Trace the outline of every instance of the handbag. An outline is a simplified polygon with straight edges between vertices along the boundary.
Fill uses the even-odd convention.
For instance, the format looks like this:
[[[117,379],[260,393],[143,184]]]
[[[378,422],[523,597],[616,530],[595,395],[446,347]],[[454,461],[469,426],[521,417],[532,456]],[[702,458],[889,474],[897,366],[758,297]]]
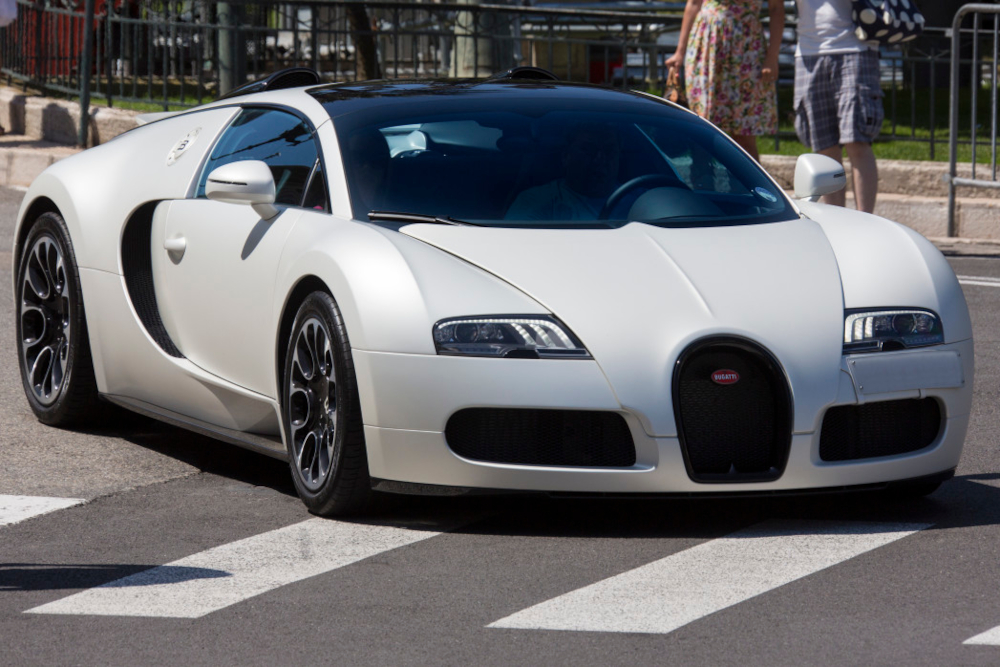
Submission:
[[[911,41],[922,33],[926,19],[918,8],[914,0],[852,0],[852,19],[855,26],[855,33],[860,40],[875,45],[891,45]]]
[[[0,0],[0,27],[4,27],[14,22],[17,18],[17,7],[16,0]]]
[[[671,67],[668,71],[665,89],[663,97],[669,101],[684,107],[688,106],[684,82],[680,68]]]

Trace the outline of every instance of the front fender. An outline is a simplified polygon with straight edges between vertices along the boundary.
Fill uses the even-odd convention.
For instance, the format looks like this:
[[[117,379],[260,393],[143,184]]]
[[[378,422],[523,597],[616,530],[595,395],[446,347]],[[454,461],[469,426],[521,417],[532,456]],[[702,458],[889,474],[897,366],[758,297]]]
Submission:
[[[427,244],[390,229],[312,212],[304,212],[285,247],[277,273],[274,328],[277,333],[285,309],[295,304],[285,304],[296,285],[306,277],[315,276],[329,287],[340,308],[353,348],[360,350],[435,355],[431,329],[435,322],[446,317],[487,314],[540,314],[549,312],[525,294],[494,276]]]
[[[972,338],[972,324],[962,288],[946,259],[932,243],[912,229],[880,217],[840,207],[800,201],[799,205],[805,215],[820,224],[835,253],[843,284],[845,308],[914,307],[930,308],[942,317],[946,343],[956,343]]]
[[[81,236],[79,232],[79,216],[69,191],[61,180],[53,175],[50,167],[35,179],[23,198],[16,218],[12,251],[13,258],[12,271],[12,287],[16,295],[17,268],[20,262],[20,244],[26,231],[25,226],[33,221],[27,218],[31,212],[46,199],[52,202],[63,218],[69,230],[77,259],[79,264],[82,250],[78,241]],[[31,218],[37,217],[32,213]]]

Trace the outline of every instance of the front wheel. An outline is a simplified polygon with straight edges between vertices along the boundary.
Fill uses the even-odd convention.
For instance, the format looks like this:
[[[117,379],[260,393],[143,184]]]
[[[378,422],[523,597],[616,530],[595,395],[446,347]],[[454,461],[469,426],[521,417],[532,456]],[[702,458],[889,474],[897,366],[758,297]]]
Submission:
[[[285,354],[283,392],[283,414],[291,471],[298,494],[311,512],[322,516],[348,515],[362,512],[369,506],[372,495],[357,387],[349,342],[338,307],[332,297],[324,292],[313,292],[303,301],[296,314]]]
[[[16,333],[22,385],[29,405],[41,422],[56,426],[68,426],[94,419],[99,402],[91,355],[78,268],[67,228],[62,218],[57,213],[49,212],[42,215],[34,222],[20,250],[16,282]]]

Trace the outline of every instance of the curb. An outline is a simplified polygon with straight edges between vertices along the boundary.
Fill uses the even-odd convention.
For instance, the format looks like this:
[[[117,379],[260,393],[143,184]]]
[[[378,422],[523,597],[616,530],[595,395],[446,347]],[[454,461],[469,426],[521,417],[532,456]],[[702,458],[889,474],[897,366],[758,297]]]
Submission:
[[[952,257],[987,258],[1000,257],[1000,241],[987,239],[972,239],[944,237],[927,237],[945,256]]]
[[[29,139],[73,146],[77,144],[80,122],[80,108],[78,103],[30,95],[9,87],[0,87],[0,124],[9,134],[22,135]],[[139,112],[105,107],[93,106],[89,109],[88,147],[105,143],[120,134],[137,126],[135,119]]]
[[[13,135],[2,135],[0,139],[0,186],[27,188],[42,171],[59,160],[81,151],[76,147],[62,145],[47,141],[33,140],[23,136]]]

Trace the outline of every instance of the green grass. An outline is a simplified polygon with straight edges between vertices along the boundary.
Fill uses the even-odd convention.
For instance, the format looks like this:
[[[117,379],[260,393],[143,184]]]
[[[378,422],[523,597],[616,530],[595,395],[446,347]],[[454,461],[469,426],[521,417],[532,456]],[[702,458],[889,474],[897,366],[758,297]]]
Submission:
[[[894,94],[892,89],[884,90],[885,119],[880,137],[873,146],[876,158],[887,159],[948,162],[949,158],[949,118],[950,102],[948,89],[940,89],[933,92],[926,88],[897,88]],[[792,88],[778,88],[779,130],[782,134],[776,149],[773,137],[758,138],[758,148],[762,154],[798,155],[810,151],[794,138],[793,93]],[[981,91],[977,100],[977,141],[976,162],[987,165],[991,158],[989,144],[991,101],[988,91]],[[971,139],[971,90],[962,90],[959,100],[959,140],[967,142]],[[972,162],[971,145],[958,143],[958,162]],[[931,157],[931,106],[933,110],[935,152]],[[893,108],[896,121],[893,126]]]
[[[197,104],[197,99],[184,100],[177,98],[168,101],[166,110],[162,102],[127,100],[112,98],[111,103],[104,97],[91,97],[91,107],[108,107],[143,112],[181,111]],[[214,97],[205,97],[201,100],[203,104],[213,101]]]
[[[873,146],[876,157],[882,159],[947,162],[949,158],[949,118],[950,102],[948,89],[939,89],[933,93],[930,89],[897,88],[894,95],[892,89],[886,89],[883,104],[886,116],[880,137]],[[809,152],[808,148],[795,139],[793,107],[793,89],[781,86],[778,90],[779,129],[781,135],[777,143],[772,136],[758,137],[758,148],[761,153],[794,156]],[[976,162],[989,165],[991,158],[989,142],[990,137],[991,101],[989,90],[982,90],[977,99],[977,141]],[[962,90],[959,102],[959,141],[969,142],[971,138],[971,90]],[[972,162],[972,145],[959,143],[957,156],[958,162]],[[931,155],[931,112],[932,102],[934,126],[934,156]],[[663,92],[650,90],[653,95]],[[894,108],[896,123],[892,122]]]
[[[98,106],[107,106],[144,112],[181,110],[199,104],[196,85],[189,82],[182,88],[179,81],[171,79],[167,81],[166,91],[167,109],[163,105],[164,91],[163,80],[156,81],[151,85],[147,82],[140,82],[133,88],[131,84],[121,87],[112,84],[110,105],[106,95],[107,91],[106,86],[92,96],[92,104]],[[201,105],[212,101],[216,98],[216,90],[213,84],[202,89]]]
[[[880,139],[872,146],[877,159],[949,162],[949,147],[947,142],[938,139],[935,149],[935,156],[931,159],[929,143],[900,140]],[[770,154],[796,156],[810,152],[808,148],[793,138],[781,137],[776,148],[773,136],[758,137],[758,149],[761,154]],[[989,164],[991,156],[988,144],[981,144],[977,138],[977,151],[976,160],[978,164]],[[971,146],[959,144],[957,158],[958,162],[971,162]]]

